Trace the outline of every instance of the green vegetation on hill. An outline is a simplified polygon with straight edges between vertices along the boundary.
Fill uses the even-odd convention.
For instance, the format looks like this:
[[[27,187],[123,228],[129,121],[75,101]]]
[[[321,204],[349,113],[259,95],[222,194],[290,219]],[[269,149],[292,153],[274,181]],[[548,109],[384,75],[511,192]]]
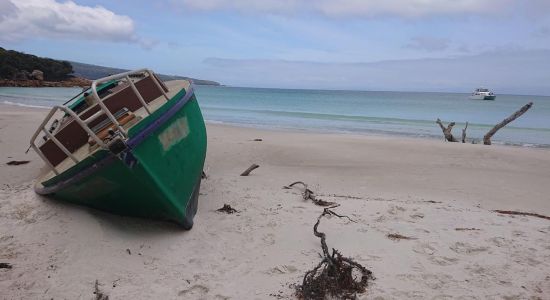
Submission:
[[[114,74],[129,71],[124,69],[106,67],[76,62],[63,61],[40,57],[12,50],[6,50],[0,46],[0,80],[9,81],[11,85],[15,82],[33,82],[26,80],[33,79],[38,79],[48,81],[62,81],[73,77],[82,78],[93,80]],[[182,79],[189,80],[198,85],[221,85],[217,82],[174,75],[157,74],[162,81]],[[38,76],[32,73],[36,70],[42,71],[43,75],[38,72]]]
[[[43,79],[47,81],[58,81],[67,79],[73,71],[71,63],[47,58],[43,58],[21,52],[10,50],[6,50],[0,47],[0,79],[30,79],[29,76],[34,70],[39,70],[43,72]]]
[[[129,71],[130,70],[123,69],[100,66],[75,62],[71,62],[74,70],[74,76],[81,77],[93,80],[96,79],[123,72]],[[198,85],[221,85],[217,82],[208,80],[197,79],[175,75],[171,75],[157,74],[161,80],[165,81],[168,80],[173,80],[182,79],[189,80]]]

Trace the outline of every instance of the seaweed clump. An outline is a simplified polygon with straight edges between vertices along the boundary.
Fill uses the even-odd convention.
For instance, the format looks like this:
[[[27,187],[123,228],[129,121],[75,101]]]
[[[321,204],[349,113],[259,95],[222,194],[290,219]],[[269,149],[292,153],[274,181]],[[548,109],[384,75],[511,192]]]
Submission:
[[[345,257],[339,252],[333,248],[330,255],[326,241],[326,234],[317,230],[322,216],[331,215],[339,217],[346,217],[337,214],[328,208],[325,208],[314,226],[314,235],[321,239],[321,245],[323,252],[322,260],[316,267],[305,273],[302,284],[296,287],[296,294],[299,299],[326,299],[330,297],[338,299],[355,299],[357,294],[365,292],[369,281],[374,279],[372,272],[360,264],[349,258]]]
[[[232,207],[228,204],[224,204],[222,208],[217,209],[216,211],[221,212],[223,212],[229,214],[237,213],[238,211]]]

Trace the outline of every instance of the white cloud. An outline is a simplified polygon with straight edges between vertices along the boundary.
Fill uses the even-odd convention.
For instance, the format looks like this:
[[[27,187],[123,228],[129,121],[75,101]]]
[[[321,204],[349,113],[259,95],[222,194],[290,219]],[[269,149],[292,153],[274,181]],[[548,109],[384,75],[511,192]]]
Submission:
[[[16,12],[17,10],[17,8],[10,1],[0,0],[0,22],[1,22],[10,15]]]
[[[60,2],[53,0],[0,0],[0,41],[19,41],[24,39],[41,37],[54,38],[86,39],[137,43],[147,48],[150,44],[136,35],[133,21],[130,17],[117,14],[101,6],[94,7],[79,5],[72,1]]]
[[[512,4],[522,0],[319,0],[313,1],[307,0],[195,0],[171,0],[189,8],[201,10],[235,10],[245,12],[259,12],[279,14],[285,14],[297,12],[316,12],[331,16],[368,16],[391,15],[410,17],[415,17],[436,15],[467,14],[492,14],[508,8]]]

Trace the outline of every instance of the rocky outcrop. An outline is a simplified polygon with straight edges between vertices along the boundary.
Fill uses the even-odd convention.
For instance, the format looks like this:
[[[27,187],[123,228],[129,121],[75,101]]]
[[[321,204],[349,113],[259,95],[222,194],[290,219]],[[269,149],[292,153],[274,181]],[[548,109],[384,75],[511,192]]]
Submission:
[[[26,70],[20,70],[16,72],[15,73],[12,78],[12,80],[19,81],[33,80],[37,80],[41,81],[44,80],[44,74],[45,73],[40,70],[36,69],[30,73]]]
[[[29,75],[31,75],[33,79],[42,81],[43,79],[44,81],[44,73],[42,71],[38,70],[33,70],[31,74]]]

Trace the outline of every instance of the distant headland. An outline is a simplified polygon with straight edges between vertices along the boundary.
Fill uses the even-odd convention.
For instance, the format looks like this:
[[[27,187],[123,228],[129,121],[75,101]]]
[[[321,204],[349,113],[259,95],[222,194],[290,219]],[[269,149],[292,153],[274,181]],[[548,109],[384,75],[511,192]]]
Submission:
[[[64,61],[41,57],[12,50],[7,50],[0,47],[0,86],[17,87],[85,87],[90,85],[92,80],[114,74],[124,72],[128,70],[69,61]],[[163,80],[169,80],[182,79],[189,80],[198,85],[207,85],[220,86],[218,82],[174,75],[156,74]]]

